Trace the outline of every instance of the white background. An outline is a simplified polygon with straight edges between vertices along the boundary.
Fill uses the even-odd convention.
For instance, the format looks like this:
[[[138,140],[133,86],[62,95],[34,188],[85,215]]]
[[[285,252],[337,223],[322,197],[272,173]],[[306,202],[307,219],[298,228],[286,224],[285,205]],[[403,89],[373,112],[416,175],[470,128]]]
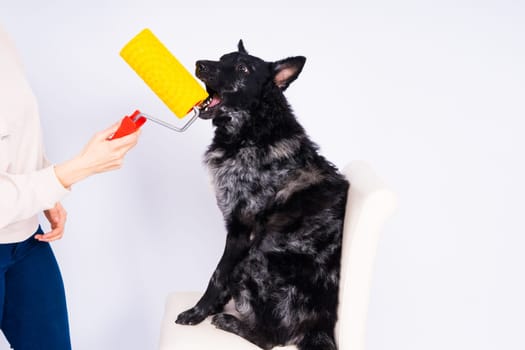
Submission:
[[[195,59],[216,59],[222,54],[234,50],[241,37],[250,52],[269,61],[292,55],[305,55],[309,59],[302,74],[286,93],[300,120],[326,157],[340,167],[355,159],[367,160],[399,195],[400,209],[386,227],[379,248],[371,298],[367,338],[369,350],[524,349],[525,305],[524,258],[525,138],[525,5],[520,1],[414,0],[292,2],[264,1],[257,7],[245,1],[132,1],[0,0],[0,21],[17,43],[39,103],[48,154],[55,163],[77,154],[92,135],[137,108],[176,123],[176,119],[118,55],[120,48],[144,27],[149,27],[192,72]],[[97,176],[75,186],[72,194],[63,202],[69,212],[66,237],[54,245],[66,285],[74,349],[80,350],[153,349],[157,346],[164,299],[171,290],[203,290],[222,252],[225,232],[201,158],[214,132],[209,122],[199,121],[183,135],[146,123],[140,143],[129,155],[122,171]]]

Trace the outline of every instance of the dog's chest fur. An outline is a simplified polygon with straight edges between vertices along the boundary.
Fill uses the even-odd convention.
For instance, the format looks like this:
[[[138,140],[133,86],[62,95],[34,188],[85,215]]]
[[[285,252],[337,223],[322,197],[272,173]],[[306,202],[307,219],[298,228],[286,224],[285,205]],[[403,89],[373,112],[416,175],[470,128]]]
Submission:
[[[205,159],[209,169],[215,189],[218,205],[225,216],[231,215],[234,211],[245,220],[251,221],[256,213],[261,212],[275,196],[287,175],[289,169],[271,166],[267,163],[269,150],[247,145],[231,153],[221,148],[216,148],[207,152]]]

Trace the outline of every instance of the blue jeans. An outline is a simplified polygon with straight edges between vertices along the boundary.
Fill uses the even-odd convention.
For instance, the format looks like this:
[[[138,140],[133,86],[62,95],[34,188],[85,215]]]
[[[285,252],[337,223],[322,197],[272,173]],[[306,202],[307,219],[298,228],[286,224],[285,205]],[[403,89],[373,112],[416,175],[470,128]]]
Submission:
[[[71,350],[67,310],[63,282],[57,262],[49,244],[36,240],[33,236],[25,241],[17,243],[0,244],[0,327],[12,348],[16,350]],[[40,226],[36,233],[42,233]]]

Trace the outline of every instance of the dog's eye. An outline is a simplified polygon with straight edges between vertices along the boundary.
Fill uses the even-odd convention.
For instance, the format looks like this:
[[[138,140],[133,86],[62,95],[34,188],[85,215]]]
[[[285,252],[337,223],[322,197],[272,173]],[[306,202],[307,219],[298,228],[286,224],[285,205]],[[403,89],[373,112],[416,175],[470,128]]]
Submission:
[[[244,64],[238,64],[236,67],[236,69],[237,71],[242,73],[244,74],[248,74],[249,72],[249,71],[248,67]]]

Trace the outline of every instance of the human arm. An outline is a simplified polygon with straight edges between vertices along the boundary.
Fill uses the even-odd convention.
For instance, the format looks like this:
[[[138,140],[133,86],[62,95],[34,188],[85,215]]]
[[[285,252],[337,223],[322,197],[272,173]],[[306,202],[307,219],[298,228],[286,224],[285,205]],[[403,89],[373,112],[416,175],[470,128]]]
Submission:
[[[65,196],[69,191],[63,187],[57,178],[52,165],[43,169],[22,174],[13,174],[6,172],[0,172],[0,229],[5,227],[13,223],[27,219],[37,214],[43,210],[54,207],[55,203]]]
[[[12,174],[5,171],[0,172],[0,229],[18,221],[30,218],[44,210],[55,208],[56,203],[69,193],[69,188],[75,183],[93,174],[121,168],[124,156],[137,142],[140,131],[124,137],[109,141],[108,137],[116,131],[120,124],[116,123],[111,127],[96,134],[76,157],[55,166],[50,165],[38,170],[20,174]]]

